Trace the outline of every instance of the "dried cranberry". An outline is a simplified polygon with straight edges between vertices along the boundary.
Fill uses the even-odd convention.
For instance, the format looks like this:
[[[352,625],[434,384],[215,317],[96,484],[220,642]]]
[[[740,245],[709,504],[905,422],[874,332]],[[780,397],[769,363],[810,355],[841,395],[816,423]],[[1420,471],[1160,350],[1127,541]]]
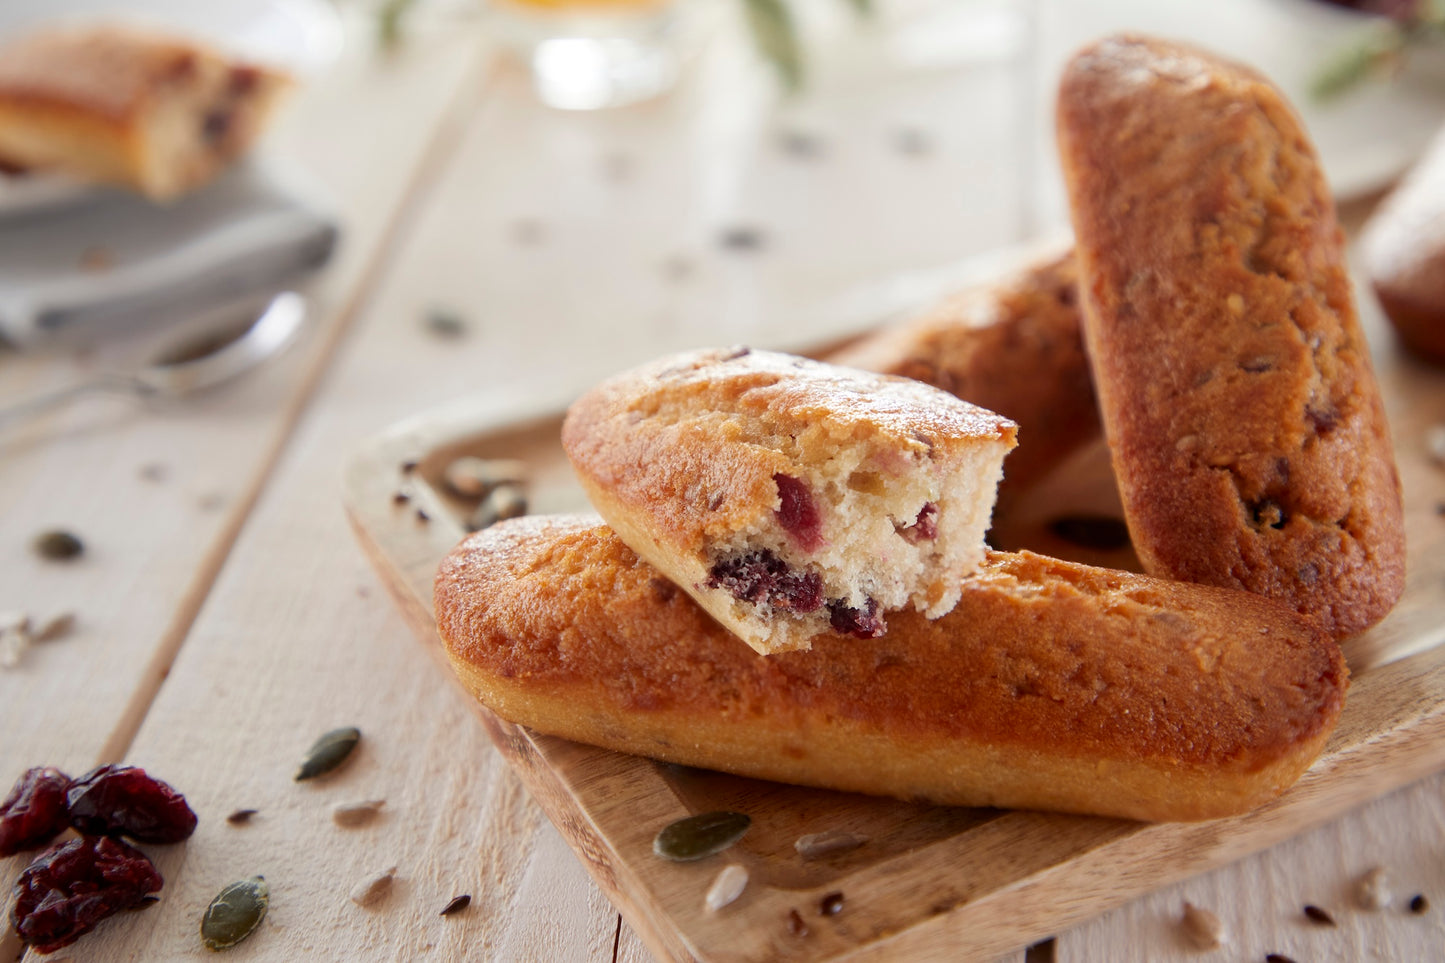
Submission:
[[[11,856],[22,850],[36,848],[48,842],[70,825],[66,809],[66,791],[70,783],[70,778],[56,768],[36,767],[24,772],[0,807],[0,857]]]
[[[886,631],[886,623],[878,613],[878,606],[875,599],[869,598],[862,610],[847,605],[840,600],[829,601],[830,623],[834,631],[860,638],[874,638],[882,636]]]
[[[143,897],[162,888],[162,878],[145,854],[119,841],[104,837],[87,836],[59,845],[38,856],[23,873],[15,886],[16,900],[11,916],[21,940],[42,953],[50,953],[75,941],[108,916],[137,905]]]
[[[921,541],[931,541],[937,538],[937,526],[938,508],[934,502],[926,502],[920,510],[913,525],[899,530],[904,538],[913,544]]]
[[[815,551],[823,542],[821,533],[822,523],[821,514],[806,486],[801,480],[779,472],[773,476],[780,496],[780,507],[775,514],[779,523],[802,548],[808,551]]]
[[[108,765],[99,767],[72,782],[67,795],[71,824],[83,833],[114,836],[125,835],[139,841],[153,843],[174,843],[187,839],[196,828],[197,818],[182,796],[167,784],[150,776],[138,767]]]
[[[821,577],[816,573],[795,571],[770,551],[763,550],[723,560],[714,564],[709,573],[708,588],[723,588],[738,599],[754,603],[769,603],[775,608],[805,613],[817,610],[823,603]]]

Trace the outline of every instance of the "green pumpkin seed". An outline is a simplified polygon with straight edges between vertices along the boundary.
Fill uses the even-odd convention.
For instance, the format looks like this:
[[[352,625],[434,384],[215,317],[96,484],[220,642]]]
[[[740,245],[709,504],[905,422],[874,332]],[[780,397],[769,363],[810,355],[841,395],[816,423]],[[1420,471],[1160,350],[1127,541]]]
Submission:
[[[344,727],[327,732],[317,740],[307,752],[294,777],[296,781],[308,780],[331,772],[340,767],[349,757],[361,738],[361,732],[355,727]]]
[[[663,829],[654,840],[653,849],[656,855],[672,861],[690,861],[704,858],[722,851],[734,844],[747,832],[751,823],[750,816],[736,812],[718,811],[701,814],[676,821]]]
[[[212,900],[201,921],[200,932],[203,943],[208,950],[217,951],[228,949],[246,939],[265,918],[269,902],[269,889],[263,877],[256,876],[229,884]]]

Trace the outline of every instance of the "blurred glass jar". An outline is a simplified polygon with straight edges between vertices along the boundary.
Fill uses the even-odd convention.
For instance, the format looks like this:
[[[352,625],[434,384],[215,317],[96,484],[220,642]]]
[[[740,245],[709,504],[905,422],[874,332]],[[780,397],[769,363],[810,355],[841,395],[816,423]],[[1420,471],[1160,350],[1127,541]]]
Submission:
[[[652,98],[668,91],[678,78],[682,57],[688,0],[495,0],[494,7],[511,48],[527,63],[537,96],[550,107],[568,110],[594,110],[623,106]]]

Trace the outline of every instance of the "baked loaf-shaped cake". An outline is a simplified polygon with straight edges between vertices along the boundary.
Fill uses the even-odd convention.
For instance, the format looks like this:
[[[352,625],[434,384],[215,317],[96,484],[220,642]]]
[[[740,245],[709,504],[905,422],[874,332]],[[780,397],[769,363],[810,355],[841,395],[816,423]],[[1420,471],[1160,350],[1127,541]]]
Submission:
[[[1321,750],[1341,711],[1348,672],[1337,645],[1309,620],[1257,595],[1094,568],[1028,554],[991,553],[980,570],[964,579],[958,606],[936,621],[911,610],[893,615],[887,636],[867,641],[831,634],[816,639],[812,650],[762,657],[745,648],[595,518],[534,516],[498,524],[465,540],[440,566],[434,587],[438,628],[459,679],[502,718],[552,734],[624,752],[783,782],[955,805],[1031,808],[1155,820],[1198,820],[1243,813],[1293,784]]]
[[[125,185],[156,199],[170,198],[204,183],[251,145],[288,80],[277,72],[251,64],[235,62],[202,45],[163,34],[112,25],[54,27],[26,35],[0,47],[0,159],[8,168],[56,170],[83,180]]]
[[[911,605],[934,618],[950,610],[958,597],[960,579],[979,564],[1004,456],[1015,443],[1014,423],[919,382],[836,367],[785,354],[737,349],[694,352],[668,357],[609,379],[573,404],[562,427],[562,443],[592,504],[627,543],[690,594],[717,619],[761,653],[805,648],[827,629],[874,638],[886,629],[884,613]]]
[[[1445,363],[1445,129],[1441,130],[1418,164],[1382,203],[1367,223],[1361,237],[1364,266],[1383,309],[1404,344],[1420,356],[1437,363]]]
[[[1126,35],[1102,41],[1080,52],[1064,71],[1058,107],[1058,130],[1077,243],[1086,340],[1105,429],[1133,543],[1149,574],[1253,591],[1315,617],[1337,638],[1356,632],[1384,617],[1403,590],[1404,556],[1400,486],[1381,398],[1352,299],[1342,233],[1313,149],[1295,114],[1276,89],[1251,70],[1175,43]]]
[[[1007,458],[999,501],[1026,488],[1100,433],[1089,367],[1083,346],[1077,292],[1077,272],[1072,250],[1014,272],[998,281],[962,291],[917,316],[877,332],[825,358],[832,363],[913,378],[1009,418],[1018,425],[1022,445]]]

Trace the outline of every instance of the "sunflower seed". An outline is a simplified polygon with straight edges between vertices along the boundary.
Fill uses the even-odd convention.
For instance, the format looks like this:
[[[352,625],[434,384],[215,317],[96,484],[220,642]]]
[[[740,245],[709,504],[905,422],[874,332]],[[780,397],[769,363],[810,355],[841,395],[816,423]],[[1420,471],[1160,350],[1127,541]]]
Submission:
[[[77,619],[73,612],[64,612],[40,624],[31,637],[32,641],[38,643],[56,640],[70,633],[74,627]]]
[[[748,831],[752,820],[747,815],[734,812],[718,811],[701,814],[675,821],[658,833],[654,840],[653,851],[657,856],[673,861],[690,861],[704,858],[722,851],[734,844]]]
[[[327,732],[318,739],[307,752],[294,777],[296,781],[312,779],[329,773],[340,767],[351,755],[361,737],[360,731],[354,727],[344,727]]]
[[[749,879],[749,874],[745,868],[737,864],[729,864],[719,872],[706,893],[704,905],[707,912],[715,912],[735,901],[745,889]]]
[[[379,811],[385,804],[385,800],[375,799],[337,805],[332,812],[332,818],[337,825],[348,828],[352,828],[364,825],[370,822],[377,816]]]
[[[1392,899],[1389,875],[1383,866],[1376,866],[1369,870],[1359,878],[1356,884],[1356,896],[1359,904],[1363,909],[1374,910],[1383,909],[1389,905]]]
[[[397,867],[393,865],[360,881],[350,892],[349,897],[357,906],[369,907],[383,900],[390,894]]]
[[[207,908],[200,925],[200,934],[205,947],[214,951],[226,950],[246,939],[265,918],[269,902],[269,888],[261,875],[228,884],[211,902]]]
[[[1226,944],[1228,940],[1228,932],[1216,914],[1185,901],[1181,921],[1184,932],[1192,944],[1200,949],[1214,949]]]
[[[820,833],[804,835],[795,842],[794,849],[805,859],[813,859],[852,851],[861,847],[869,841],[869,837],[861,834],[837,830],[830,830]]]

